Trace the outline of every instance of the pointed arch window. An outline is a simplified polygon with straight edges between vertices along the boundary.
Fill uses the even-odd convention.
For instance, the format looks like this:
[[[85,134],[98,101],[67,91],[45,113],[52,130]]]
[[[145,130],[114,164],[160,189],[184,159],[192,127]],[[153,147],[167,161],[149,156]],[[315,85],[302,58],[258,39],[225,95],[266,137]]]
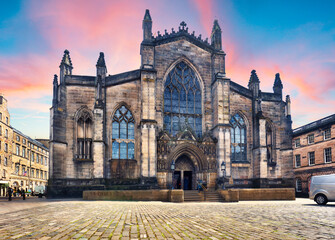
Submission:
[[[112,126],[112,159],[134,159],[134,130],[135,122],[132,114],[130,110],[123,104],[119,109],[117,109],[113,117]]]
[[[198,79],[195,73],[186,63],[182,61],[175,66],[168,75],[164,87],[164,129],[174,136],[179,131],[186,127],[190,127],[199,138],[202,134],[202,100],[200,84]]]
[[[77,127],[76,132],[77,130],[77,151],[76,158],[79,159],[92,159],[92,148],[93,128],[93,124],[92,117],[90,113],[86,111],[82,111],[77,119],[76,125]]]
[[[239,114],[235,114],[231,119],[230,122],[231,126],[231,161],[234,162],[247,162],[246,153],[246,127],[245,123],[243,119]]]
[[[273,145],[274,147],[273,140],[273,132],[271,126],[267,121],[266,124],[266,140],[267,156],[267,160],[269,164],[275,164],[273,150]]]

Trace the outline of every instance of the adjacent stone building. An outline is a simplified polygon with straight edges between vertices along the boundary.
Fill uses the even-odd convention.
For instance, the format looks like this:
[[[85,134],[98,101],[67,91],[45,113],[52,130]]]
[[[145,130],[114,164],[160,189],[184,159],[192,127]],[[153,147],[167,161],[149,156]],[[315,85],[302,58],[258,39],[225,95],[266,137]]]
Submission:
[[[141,61],[140,69],[108,76],[104,54],[100,53],[96,66],[96,76],[82,76],[72,74],[73,66],[68,49],[65,51],[60,66],[60,74],[54,76],[53,87],[53,101],[51,109],[50,154],[50,172],[49,195],[70,195],[86,189],[172,188],[195,189],[197,180],[205,182],[210,189],[222,184],[224,175],[228,187],[284,187],[293,185],[290,102],[289,95],[284,102],[282,96],[282,82],[278,73],[276,74],[272,93],[260,91],[260,83],[255,70],[252,71],[248,87],[244,87],[226,77],[225,64],[226,53],[222,49],[222,32],[217,20],[214,21],[210,42],[190,31],[184,21],[178,28],[153,37],[151,17],[147,9],[143,21],[143,40],[140,47]]]
[[[22,189],[28,192],[33,192],[36,186],[41,185],[46,186],[48,177],[49,159],[49,149],[41,143],[25,135],[10,125],[10,115],[7,106],[7,100],[1,93],[0,98],[0,172],[1,176],[0,183],[0,196],[6,196],[8,186],[11,186],[15,192]]]
[[[13,131],[10,125],[10,115],[7,106],[7,100],[1,92],[0,95],[0,174],[1,178],[0,183],[0,196],[6,196],[6,189],[9,184],[11,171],[12,161],[12,145]]]
[[[294,156],[293,160],[296,189],[296,196],[308,196],[308,187],[311,177],[315,175],[335,174],[335,159],[334,155],[335,147],[335,114],[326,117],[321,119],[300,127],[293,130],[293,152]]]

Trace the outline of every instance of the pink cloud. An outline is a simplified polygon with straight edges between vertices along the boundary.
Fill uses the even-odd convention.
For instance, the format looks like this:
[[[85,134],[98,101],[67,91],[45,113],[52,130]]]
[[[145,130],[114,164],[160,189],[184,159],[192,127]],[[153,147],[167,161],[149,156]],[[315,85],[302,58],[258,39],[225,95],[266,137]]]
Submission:
[[[190,1],[190,3],[194,3],[197,10],[198,10],[202,27],[204,28],[206,32],[208,37],[210,37],[211,32],[214,19],[214,10],[213,12],[214,6],[214,2],[211,0],[206,1],[204,0],[192,0],[194,1]]]

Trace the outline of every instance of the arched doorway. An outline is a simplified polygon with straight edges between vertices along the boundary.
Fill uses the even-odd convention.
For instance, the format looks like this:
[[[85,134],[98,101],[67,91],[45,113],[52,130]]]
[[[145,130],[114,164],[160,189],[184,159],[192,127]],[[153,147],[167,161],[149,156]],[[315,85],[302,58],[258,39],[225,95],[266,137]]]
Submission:
[[[175,162],[175,170],[173,174],[173,184],[175,189],[177,189],[190,190],[195,189],[195,178],[196,180],[195,173],[195,168],[193,163],[191,159],[186,155],[181,155]]]

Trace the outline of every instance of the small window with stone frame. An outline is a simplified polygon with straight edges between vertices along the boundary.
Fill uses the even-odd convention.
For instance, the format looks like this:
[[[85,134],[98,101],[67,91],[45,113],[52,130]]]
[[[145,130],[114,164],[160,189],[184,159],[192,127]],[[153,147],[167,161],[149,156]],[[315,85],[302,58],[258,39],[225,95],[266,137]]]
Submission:
[[[20,138],[17,134],[16,139],[16,141],[20,141]]]
[[[16,163],[15,166],[15,174],[17,174],[18,176],[19,172],[19,163]]]
[[[296,181],[296,192],[302,192],[302,182],[300,178],[297,178]]]
[[[26,144],[26,140],[24,139],[22,139],[22,143],[25,144]]]
[[[315,152],[308,152],[308,155],[309,165],[315,165]]]
[[[297,148],[301,146],[300,143],[300,138],[299,138],[295,140],[295,147]]]
[[[16,155],[20,155],[20,145],[18,144],[16,144]]]
[[[8,152],[8,144],[6,142],[4,146],[4,151],[7,152]]]
[[[0,124],[0,137],[2,134],[2,126]]]
[[[325,163],[330,163],[332,162],[332,158],[331,149],[329,146],[329,148],[325,148],[324,151],[324,159]]]
[[[314,143],[314,134],[311,134],[307,136],[308,144],[310,144]]]
[[[6,117],[6,122],[7,126],[8,124],[9,120],[8,122],[8,117]]]
[[[8,138],[8,129],[6,129],[5,132],[5,137]]]
[[[324,132],[324,140],[330,139],[331,137],[331,128],[327,128],[329,129],[325,129]]]
[[[0,111],[0,121],[2,121],[2,113]]]
[[[22,147],[22,157],[25,158],[26,156],[26,148],[24,147]]]
[[[8,165],[8,161],[7,157],[4,157],[4,166],[7,166]]]
[[[298,154],[296,155],[295,156],[295,166],[296,168],[301,167],[301,156],[302,155]]]

